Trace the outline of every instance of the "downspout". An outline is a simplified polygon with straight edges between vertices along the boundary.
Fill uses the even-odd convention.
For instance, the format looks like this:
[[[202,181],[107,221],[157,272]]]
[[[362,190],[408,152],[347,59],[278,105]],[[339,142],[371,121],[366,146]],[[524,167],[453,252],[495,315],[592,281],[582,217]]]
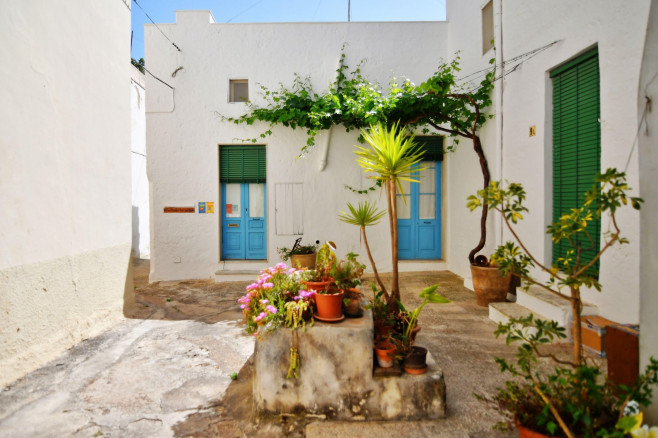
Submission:
[[[505,72],[504,55],[503,32],[503,0],[499,0],[499,32],[500,52],[501,78],[499,92],[499,111],[498,111],[500,123],[499,134],[499,174],[498,179],[503,181],[504,177],[503,157],[504,123],[504,90]],[[498,245],[502,244],[503,240],[504,225],[503,220],[499,217],[499,240]]]
[[[322,155],[319,164],[319,171],[323,171],[326,167],[328,160],[329,144],[330,146],[333,124],[328,130],[327,134],[322,137],[323,141],[322,150]]]

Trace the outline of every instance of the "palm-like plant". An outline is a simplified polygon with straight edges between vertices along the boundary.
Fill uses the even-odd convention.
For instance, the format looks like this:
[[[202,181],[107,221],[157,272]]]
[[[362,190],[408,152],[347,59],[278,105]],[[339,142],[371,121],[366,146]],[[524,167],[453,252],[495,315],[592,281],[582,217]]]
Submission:
[[[357,208],[348,202],[347,205],[349,212],[341,212],[339,219],[346,223],[359,226],[369,260],[371,264],[375,278],[381,290],[387,293],[384,285],[380,278],[367,240],[365,227],[378,224],[381,219],[386,213],[384,210],[378,210],[374,203],[368,201],[358,203]]]
[[[370,129],[361,131],[362,136],[369,147],[357,146],[357,162],[364,171],[374,173],[370,178],[381,181],[382,185],[385,189],[388,211],[391,241],[393,272],[391,293],[386,295],[388,299],[389,309],[396,309],[400,298],[400,294],[398,278],[398,240],[396,199],[397,189],[404,196],[401,181],[419,182],[412,177],[412,172],[424,170],[414,166],[421,161],[423,153],[414,142],[414,136],[409,134],[396,123],[389,127],[380,124],[370,125]]]

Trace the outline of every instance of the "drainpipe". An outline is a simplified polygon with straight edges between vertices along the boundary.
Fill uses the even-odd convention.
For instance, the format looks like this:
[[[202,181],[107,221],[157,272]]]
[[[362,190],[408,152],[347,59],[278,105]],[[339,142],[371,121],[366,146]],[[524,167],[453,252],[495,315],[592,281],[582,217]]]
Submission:
[[[322,148],[322,155],[319,164],[319,171],[323,171],[326,167],[328,160],[328,156],[329,148],[333,126],[331,126],[328,131],[327,134],[322,136],[323,143]]]
[[[505,69],[504,58],[503,29],[503,0],[499,0],[499,42],[500,46],[499,50],[501,63],[501,77],[498,95],[499,135],[498,143],[499,165],[499,175],[498,179],[504,179],[503,155],[504,149],[503,143],[504,139],[504,93]],[[498,244],[502,244],[503,239],[504,225],[502,218],[499,218],[499,239]]]

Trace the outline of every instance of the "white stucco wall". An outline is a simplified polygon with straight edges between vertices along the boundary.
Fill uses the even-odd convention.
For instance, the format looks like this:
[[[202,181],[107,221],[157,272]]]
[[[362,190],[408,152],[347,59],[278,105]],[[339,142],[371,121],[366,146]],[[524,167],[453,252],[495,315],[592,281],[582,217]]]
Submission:
[[[149,258],[150,252],[150,235],[149,226],[150,222],[149,207],[149,185],[147,176],[146,141],[145,90],[145,76],[137,68],[131,65],[131,139],[132,195],[132,255],[141,258]]]
[[[523,182],[529,195],[527,204],[531,212],[518,229],[534,253],[550,262],[551,243],[544,232],[551,219],[552,152],[550,71],[590,48],[598,45],[601,76],[602,169],[612,166],[625,167],[637,126],[635,95],[643,46],[649,0],[623,5],[617,2],[582,1],[575,5],[565,0],[532,2],[494,0],[496,50],[482,54],[481,9],[485,2],[447,2],[447,23],[214,24],[208,12],[178,11],[176,24],[160,26],[182,49],[180,53],[152,26],[146,26],[146,51],[150,68],[172,86],[174,90],[148,77],[147,132],[150,167],[153,253],[151,280],[212,276],[219,262],[219,204],[217,144],[236,144],[236,138],[250,138],[267,129],[265,125],[236,126],[219,120],[215,112],[234,117],[245,112],[244,104],[227,104],[229,78],[249,78],[252,100],[258,82],[272,89],[280,82],[290,85],[294,72],[311,77],[315,86],[322,91],[333,78],[341,45],[348,41],[347,62],[351,67],[367,56],[364,73],[386,84],[392,75],[405,75],[418,82],[432,73],[440,58],[449,58],[459,50],[463,77],[488,67],[491,57],[508,60],[558,40],[557,44],[529,59],[509,73],[514,64],[508,64],[504,80],[497,81],[490,113],[494,115],[480,133],[492,178]],[[339,244],[339,251],[358,250],[358,231],[337,221],[335,214],[349,201],[363,199],[343,189],[343,184],[358,186],[362,180],[350,152],[357,136],[334,128],[330,144],[329,166],[318,173],[321,147],[302,160],[294,160],[305,137],[303,132],[277,127],[273,136],[263,139],[268,149],[268,262],[277,262],[276,247],[290,245],[296,237],[274,235],[274,183],[301,182],[305,184],[304,240],[333,239]],[[443,166],[443,256],[449,269],[463,276],[467,285],[470,277],[467,255],[479,239],[479,215],[465,209],[466,197],[482,186],[482,174],[471,143],[463,138],[454,153],[447,154]],[[585,291],[585,299],[598,305],[601,315],[628,324],[639,322],[639,214],[627,210],[619,215],[619,224],[631,243],[608,253],[601,262],[602,293]],[[386,223],[368,231],[370,240],[383,248],[375,251],[380,270],[391,269]],[[200,201],[214,201],[217,207],[215,215],[163,214],[163,206],[193,206]],[[488,242],[483,254],[489,255],[505,236],[499,218],[492,214],[488,222]],[[632,155],[627,170],[631,187],[638,188],[638,154]],[[537,136],[528,137],[529,126],[537,127]],[[181,66],[174,79],[170,75]],[[325,205],[316,207],[321,198]]]
[[[658,179],[658,152],[656,148],[658,143],[658,6],[654,1],[651,7],[648,23],[637,101],[638,105],[638,117],[646,116],[645,123],[640,129],[638,137],[638,149],[640,161],[640,183],[641,195],[645,201],[641,211],[640,273],[640,321],[641,325],[640,342],[640,363],[642,371],[648,363],[650,357],[658,358],[658,295],[655,290],[658,279],[658,217],[658,189],[655,184]],[[658,425],[658,397],[654,389],[654,402],[646,414],[646,424]],[[651,99],[652,109],[647,108],[647,97]]]
[[[130,144],[129,40],[130,14],[129,2],[100,0],[60,2],[11,0],[4,3],[0,21],[0,56],[5,62],[0,72],[0,160],[0,199],[2,203],[0,228],[0,385],[7,384],[85,338],[92,336],[121,318],[122,303],[130,259]]]
[[[499,114],[502,114],[502,154],[499,158],[487,150],[493,175],[500,174],[500,165],[504,179],[522,183],[528,194],[526,205],[531,212],[517,229],[532,251],[550,264],[551,243],[544,232],[551,219],[552,151],[551,125],[552,89],[548,75],[551,70],[590,48],[599,46],[601,97],[601,170],[611,167],[624,169],[630,153],[638,124],[636,95],[649,1],[622,3],[615,1],[542,1],[529,3],[521,0],[507,0],[502,3],[502,16],[500,0],[494,0],[497,53],[508,60],[558,40],[557,44],[531,58],[496,84],[499,101],[502,87],[502,111],[498,108],[495,123],[485,129],[500,128]],[[585,299],[598,305],[601,314],[613,320],[628,323],[639,323],[639,250],[640,240],[639,215],[630,209],[619,213],[618,218],[623,234],[631,243],[608,252],[602,260],[600,280],[604,288],[603,292],[585,291]],[[479,5],[449,1],[448,13],[452,51],[463,46],[462,54],[465,64],[482,62],[480,40],[480,20]],[[455,214],[450,222],[451,236],[461,236],[474,226],[469,219],[460,220],[457,208],[465,204],[465,196],[456,185],[458,180],[452,180],[450,196],[458,196],[454,204]],[[638,157],[636,153],[631,155],[627,173],[630,186],[638,189]],[[466,163],[456,164],[458,153],[451,158],[450,174],[460,176],[466,172]],[[450,257],[450,267],[468,278],[461,266],[453,268],[454,258]],[[484,134],[492,143],[499,142],[501,133],[496,131],[493,139]],[[529,128],[535,124],[538,135],[529,138]],[[456,245],[450,245],[451,250],[464,251]],[[609,225],[605,218],[602,223],[604,229]],[[505,232],[505,241],[512,238]]]
[[[175,25],[159,25],[181,49],[179,53],[153,26],[145,25],[145,58],[151,71],[172,86],[174,90],[147,76],[147,148],[149,159],[148,173],[152,186],[151,200],[152,224],[151,281],[172,279],[212,277],[219,266],[220,208],[218,144],[238,144],[235,138],[252,138],[267,129],[267,125],[237,126],[220,120],[215,112],[234,117],[245,112],[245,104],[227,103],[229,79],[249,79],[251,99],[259,101],[257,83],[272,89],[278,88],[278,83],[291,84],[295,73],[310,77],[318,91],[324,90],[334,78],[342,44],[347,43],[347,64],[353,68],[363,58],[368,57],[362,69],[365,76],[387,84],[391,77],[404,75],[418,82],[427,78],[447,53],[447,31],[445,23],[376,23],[214,24],[209,13],[202,11],[178,11]],[[366,255],[359,247],[359,229],[338,221],[338,212],[346,209],[346,201],[357,202],[363,198],[344,189],[345,184],[361,188],[362,178],[353,153],[357,135],[335,127],[332,132],[326,169],[320,172],[321,146],[302,159],[296,159],[306,139],[305,132],[276,127],[273,135],[263,140],[267,148],[267,193],[268,263],[279,262],[276,247],[291,246],[297,236],[279,236],[275,234],[274,188],[277,183],[304,183],[304,240],[310,241],[331,239],[337,243],[339,255],[351,250]],[[380,269],[391,270],[388,224],[383,223],[367,232]],[[200,201],[215,201],[215,214],[163,214],[164,206],[192,206]],[[372,196],[384,208],[385,200],[376,194]],[[173,79],[170,73],[183,66]]]

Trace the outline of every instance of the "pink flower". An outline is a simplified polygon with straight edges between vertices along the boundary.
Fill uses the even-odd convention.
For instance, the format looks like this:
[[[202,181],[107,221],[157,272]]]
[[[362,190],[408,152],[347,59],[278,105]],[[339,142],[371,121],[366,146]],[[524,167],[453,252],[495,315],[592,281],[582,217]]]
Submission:
[[[256,322],[260,321],[268,315],[265,312],[261,312],[258,316],[254,317],[254,321]]]
[[[278,263],[276,266],[276,268],[282,269],[284,270],[288,268],[288,266],[284,263]]]
[[[277,308],[271,305],[267,305],[269,306],[266,306],[266,310],[273,314],[276,314],[278,310]]]
[[[274,284],[270,282],[266,283],[263,283],[262,286],[264,288],[270,289],[274,287]]]
[[[288,274],[292,274],[296,272],[296,269],[294,268],[290,268],[287,272]]]
[[[252,283],[246,287],[246,290],[249,291],[255,289],[259,287],[259,284],[257,283]]]
[[[262,305],[265,305],[269,303],[269,300],[267,299],[263,299],[259,301]]]
[[[315,292],[312,290],[308,291],[300,290],[299,292],[299,296],[303,298],[309,298],[313,296]]]
[[[273,277],[269,274],[266,274],[262,275],[259,279],[263,281],[263,282],[271,279]]]

